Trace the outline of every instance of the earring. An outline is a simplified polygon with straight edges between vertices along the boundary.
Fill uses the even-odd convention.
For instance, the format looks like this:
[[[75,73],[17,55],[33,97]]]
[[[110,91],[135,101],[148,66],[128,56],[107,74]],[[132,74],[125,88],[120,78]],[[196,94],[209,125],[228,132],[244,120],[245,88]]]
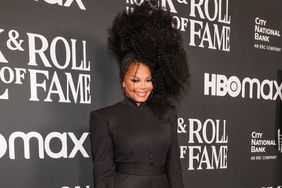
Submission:
[[[123,100],[125,95],[126,95],[125,91],[125,87],[122,87],[123,97],[122,95]]]

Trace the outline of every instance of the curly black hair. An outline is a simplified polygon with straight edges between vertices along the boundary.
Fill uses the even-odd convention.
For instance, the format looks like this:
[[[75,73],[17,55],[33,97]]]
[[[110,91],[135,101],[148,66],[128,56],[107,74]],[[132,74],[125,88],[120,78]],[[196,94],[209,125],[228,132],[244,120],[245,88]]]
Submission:
[[[173,19],[169,11],[165,11],[161,6],[157,6],[157,1],[152,0],[143,2],[140,6],[135,5],[133,8],[134,11],[124,11],[119,13],[114,20],[112,26],[109,30],[108,41],[108,47],[120,63],[127,54],[134,54],[136,59],[149,66],[152,71],[153,85],[154,87],[152,95],[148,102],[152,110],[158,115],[164,114],[169,107],[172,106],[172,99],[180,99],[181,91],[185,90],[189,84],[190,75],[186,53],[183,47],[183,41],[180,32],[173,27]],[[121,80],[123,79],[121,74]]]

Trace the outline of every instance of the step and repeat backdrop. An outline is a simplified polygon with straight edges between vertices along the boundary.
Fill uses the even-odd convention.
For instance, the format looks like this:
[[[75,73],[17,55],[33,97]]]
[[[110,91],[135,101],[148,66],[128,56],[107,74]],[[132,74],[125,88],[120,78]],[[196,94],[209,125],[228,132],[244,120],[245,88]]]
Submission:
[[[122,10],[131,8],[133,4],[142,4],[142,0],[1,0],[0,6],[0,187],[7,188],[93,188],[92,166],[89,135],[89,114],[92,110],[113,104],[122,99],[118,74],[118,67],[107,49],[107,31],[117,13]],[[190,90],[184,97],[178,107],[178,129],[183,177],[185,188],[282,188],[282,57],[281,53],[282,41],[282,1],[275,0],[159,0],[160,5],[173,14],[175,27],[181,31],[189,58],[189,64],[192,76]]]

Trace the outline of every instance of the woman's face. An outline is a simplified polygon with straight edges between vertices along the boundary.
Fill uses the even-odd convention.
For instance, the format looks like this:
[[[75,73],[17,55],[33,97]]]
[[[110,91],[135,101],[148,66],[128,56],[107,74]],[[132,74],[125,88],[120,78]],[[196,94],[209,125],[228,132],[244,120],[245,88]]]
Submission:
[[[153,89],[152,77],[150,69],[148,66],[140,62],[134,62],[129,66],[128,70],[125,75],[123,80],[122,85],[125,91],[126,95],[130,97],[135,100],[137,105],[141,105],[139,104],[146,101],[151,93]]]

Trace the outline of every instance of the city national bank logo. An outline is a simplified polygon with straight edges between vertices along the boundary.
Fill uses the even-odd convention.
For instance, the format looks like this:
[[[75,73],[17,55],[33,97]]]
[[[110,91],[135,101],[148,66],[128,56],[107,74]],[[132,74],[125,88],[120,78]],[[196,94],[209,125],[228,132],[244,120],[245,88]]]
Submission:
[[[216,50],[228,52],[230,51],[231,25],[231,18],[229,10],[229,0],[202,0],[196,1],[180,0],[176,1],[168,0],[159,0],[159,5],[173,14],[173,27],[183,32],[187,33],[189,41],[187,45],[191,46]],[[135,4],[140,5],[146,0],[126,0],[126,10],[132,10],[132,5]],[[178,8],[180,6],[182,10]]]
[[[278,134],[277,132],[278,136],[278,152],[279,150],[282,154],[282,136],[281,129],[278,129]]]
[[[33,0],[36,1],[43,1],[49,4],[52,4],[60,6],[69,7],[75,2],[81,10],[86,10],[86,8],[83,3],[82,0],[64,0],[66,1],[62,0]]]
[[[254,26],[254,42],[255,40],[254,48],[260,49],[263,50],[278,52],[278,53],[281,52],[281,47],[277,41],[279,41],[281,36],[279,28],[279,23],[276,23],[276,25],[271,24],[271,22],[264,18],[256,17],[254,20],[255,25]]]
[[[268,135],[262,131],[252,131],[250,135],[251,136],[250,145],[250,153],[251,155],[250,160],[272,160],[276,160],[277,158],[277,145],[276,138],[272,138],[272,135]]]
[[[52,132],[47,135],[44,139],[40,133],[36,132],[32,132],[26,133],[18,131],[13,133],[9,136],[8,140],[0,133],[0,159],[8,152],[10,159],[16,159],[16,144],[17,146],[18,152],[23,150],[19,148],[19,144],[23,144],[24,150],[24,159],[30,159],[31,140],[37,140],[38,148],[34,151],[38,151],[38,155],[40,159],[44,159],[46,154],[51,158],[55,159],[64,158],[74,158],[79,151],[85,159],[90,157],[83,146],[84,143],[89,134],[88,132],[82,134],[80,138],[78,138],[71,132],[65,132],[61,133],[57,132]],[[70,147],[70,140],[73,143]],[[58,152],[58,146],[60,147]]]
[[[187,141],[188,145],[180,145],[180,158],[188,160],[188,166],[187,170],[220,170],[227,169],[228,161],[228,137],[226,127],[226,120],[212,119],[201,120],[197,119],[188,119],[187,123],[183,118],[178,118],[178,134],[184,134],[186,138],[188,137]]]
[[[214,74],[204,73],[204,95],[218,96],[223,97],[227,95],[234,97],[240,97],[245,98],[247,97],[252,99],[254,97],[258,99],[271,100],[275,100],[279,99],[282,100],[282,83],[276,82],[278,81],[265,79],[266,80],[261,81],[256,78],[251,78],[247,77],[241,80],[236,76],[227,77],[224,75],[218,74]]]

